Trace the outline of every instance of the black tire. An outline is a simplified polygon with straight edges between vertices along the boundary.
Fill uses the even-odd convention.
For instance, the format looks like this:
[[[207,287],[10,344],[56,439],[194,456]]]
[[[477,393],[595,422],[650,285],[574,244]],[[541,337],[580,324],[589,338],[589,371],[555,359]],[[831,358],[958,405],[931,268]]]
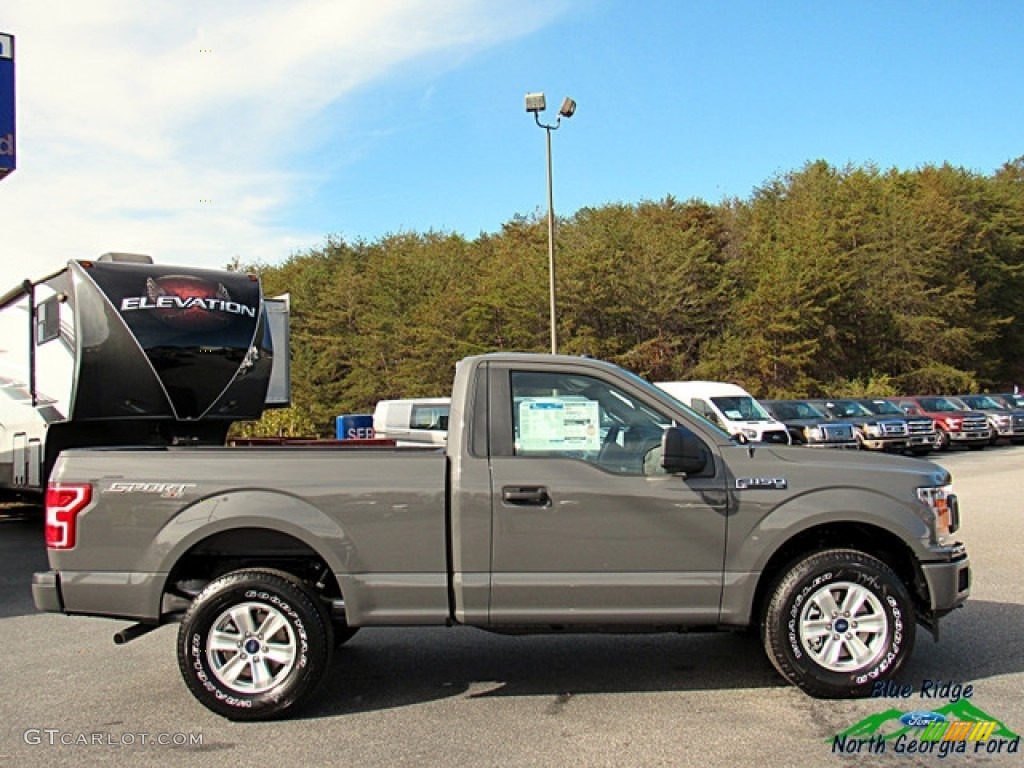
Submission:
[[[851,698],[869,695],[875,682],[894,676],[912,652],[915,634],[915,614],[907,589],[890,568],[877,559],[857,550],[835,549],[821,551],[795,562],[782,576],[770,594],[762,625],[763,642],[767,655],[782,676],[812,696],[824,698]],[[826,615],[824,606],[830,606],[831,616]]]
[[[938,452],[942,452],[947,451],[950,447],[950,439],[947,432],[941,428],[937,430],[937,434],[935,446],[935,450]]]
[[[321,602],[309,587],[287,573],[260,569],[248,569],[229,573],[210,583],[196,598],[184,616],[178,635],[178,660],[182,677],[195,698],[212,711],[233,720],[255,720],[276,718],[306,701],[319,684],[330,661],[332,645],[330,626]]]

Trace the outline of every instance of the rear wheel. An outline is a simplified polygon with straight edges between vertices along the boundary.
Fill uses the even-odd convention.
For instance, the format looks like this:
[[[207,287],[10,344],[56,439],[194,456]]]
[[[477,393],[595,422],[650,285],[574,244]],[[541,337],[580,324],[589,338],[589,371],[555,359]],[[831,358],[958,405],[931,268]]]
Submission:
[[[856,550],[835,549],[818,552],[798,561],[783,575],[770,596],[762,625],[762,634],[766,652],[776,668],[787,680],[813,696],[832,698],[845,698],[869,695],[875,681],[893,676],[910,655],[914,641],[915,618],[908,590],[890,568],[875,558]]]
[[[331,629],[316,595],[297,579],[278,571],[251,569],[230,573],[213,581],[198,595],[182,621],[178,636],[178,657],[181,674],[193,695],[209,709],[232,720],[257,720],[279,716],[307,699],[319,683],[329,663],[331,647]]]

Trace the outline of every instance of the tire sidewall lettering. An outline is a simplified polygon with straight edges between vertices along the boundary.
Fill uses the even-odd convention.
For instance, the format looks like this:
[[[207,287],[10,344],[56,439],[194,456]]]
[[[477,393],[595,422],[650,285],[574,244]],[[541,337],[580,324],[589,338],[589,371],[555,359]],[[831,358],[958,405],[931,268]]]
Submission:
[[[813,695],[829,697],[867,696],[873,681],[894,675],[908,657],[914,641],[913,603],[906,587],[887,564],[864,551],[843,548],[814,552],[795,562],[780,577],[768,606],[763,638],[766,651],[780,673],[790,681]],[[804,646],[802,621],[810,617],[807,613],[811,597],[822,590],[846,582],[871,594],[877,602],[876,609],[885,623],[882,637],[875,637],[872,646],[876,652],[869,666],[844,670],[825,667]],[[814,632],[815,643],[820,642],[819,629]]]
[[[319,616],[314,594],[305,586],[286,574],[267,571],[253,571],[224,576],[216,587],[212,583],[197,599],[183,622],[179,650],[181,671],[194,695],[209,708],[231,717],[229,711],[252,712],[243,718],[261,717],[258,713],[274,714],[290,707],[315,686],[329,656],[324,654],[325,636],[323,626],[317,627],[316,620]],[[249,695],[235,690],[215,677],[209,653],[206,648],[215,618],[233,607],[245,603],[257,603],[280,614],[288,624],[295,640],[295,655],[291,671],[272,688]],[[270,585],[263,587],[252,585],[252,579],[274,578],[280,581],[283,592]],[[312,648],[311,630],[316,638],[316,652]]]

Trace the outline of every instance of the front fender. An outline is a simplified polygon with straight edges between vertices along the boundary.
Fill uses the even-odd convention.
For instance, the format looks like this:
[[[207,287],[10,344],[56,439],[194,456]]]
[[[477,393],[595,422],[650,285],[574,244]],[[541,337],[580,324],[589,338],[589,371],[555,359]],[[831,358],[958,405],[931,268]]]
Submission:
[[[901,539],[921,558],[925,556],[933,531],[915,510],[915,502],[909,499],[902,501],[878,489],[854,487],[815,489],[789,498],[774,507],[758,498],[752,506],[746,497],[756,495],[770,498],[771,490],[743,491],[738,514],[731,519],[726,552],[726,571],[759,572],[782,546],[805,531],[827,524],[852,523],[879,528]]]
[[[731,518],[727,542],[721,620],[726,625],[744,625],[749,621],[762,574],[771,560],[792,542],[813,529],[854,524],[864,529],[878,529],[880,545],[888,534],[903,542],[919,561],[926,555],[932,534],[930,527],[916,512],[912,501],[903,502],[879,490],[854,487],[815,489],[772,506],[769,490],[743,491],[736,515]]]

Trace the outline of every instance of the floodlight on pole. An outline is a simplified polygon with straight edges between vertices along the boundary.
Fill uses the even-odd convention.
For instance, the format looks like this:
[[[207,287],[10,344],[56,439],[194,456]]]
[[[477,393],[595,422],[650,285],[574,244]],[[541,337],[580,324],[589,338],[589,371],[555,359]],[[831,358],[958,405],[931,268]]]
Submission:
[[[526,93],[525,100],[526,111],[532,113],[538,126],[545,129],[546,139],[548,218],[549,295],[550,310],[550,331],[551,353],[557,354],[556,270],[555,265],[553,191],[552,166],[551,132],[558,129],[562,118],[571,118],[576,110],[576,101],[567,97],[563,100],[558,117],[553,125],[542,123],[538,115],[547,108],[544,92]]]

